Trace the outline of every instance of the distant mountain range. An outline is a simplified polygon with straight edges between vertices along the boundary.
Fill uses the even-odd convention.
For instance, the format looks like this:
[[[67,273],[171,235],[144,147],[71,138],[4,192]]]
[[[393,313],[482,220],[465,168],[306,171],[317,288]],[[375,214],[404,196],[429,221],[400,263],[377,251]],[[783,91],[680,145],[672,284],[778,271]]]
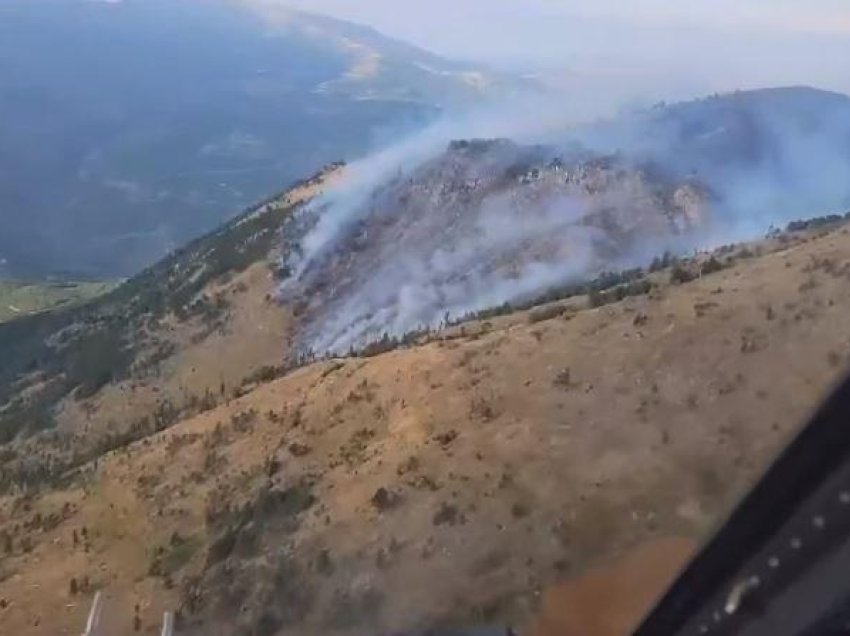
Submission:
[[[179,2],[172,0],[5,0],[0,6],[0,252],[0,274],[37,275],[66,272],[95,276],[129,275],[256,200],[269,195],[328,162],[356,157],[386,140],[435,118],[445,109],[469,106],[479,100],[529,88],[527,83],[451,62],[357,25],[259,3],[243,4],[214,0]]]
[[[347,60],[345,72],[316,86],[315,92],[327,95],[340,95],[361,100],[393,100],[448,108],[469,106],[484,98],[506,97],[521,91],[541,90],[541,86],[525,79],[464,63],[447,59],[401,41],[390,38],[371,28],[320,15],[290,10],[276,0],[244,0],[245,4],[264,18],[267,25],[279,36],[293,38],[308,38]]]

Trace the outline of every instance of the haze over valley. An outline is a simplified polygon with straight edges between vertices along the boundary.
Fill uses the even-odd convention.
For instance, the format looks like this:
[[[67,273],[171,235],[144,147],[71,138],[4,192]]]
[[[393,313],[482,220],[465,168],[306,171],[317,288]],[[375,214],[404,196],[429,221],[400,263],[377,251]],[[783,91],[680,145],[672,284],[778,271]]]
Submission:
[[[117,3],[76,0],[9,0],[0,6],[0,116],[5,125],[0,130],[0,274],[30,276],[61,274],[107,277],[128,276],[258,200],[266,198],[329,162],[354,158],[438,117],[445,109],[460,108],[530,86],[508,76],[449,61],[354,24],[310,14],[277,11],[268,16],[238,3],[216,0],[177,3],[170,0],[128,0]]]

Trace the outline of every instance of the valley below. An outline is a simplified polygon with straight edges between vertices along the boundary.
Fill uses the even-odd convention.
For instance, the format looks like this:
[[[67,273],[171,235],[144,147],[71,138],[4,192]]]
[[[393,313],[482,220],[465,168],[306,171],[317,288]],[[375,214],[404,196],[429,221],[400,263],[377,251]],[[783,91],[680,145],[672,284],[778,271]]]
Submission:
[[[0,323],[22,316],[85,302],[114,289],[117,283],[94,281],[75,282],[71,281],[24,281],[0,279]]]

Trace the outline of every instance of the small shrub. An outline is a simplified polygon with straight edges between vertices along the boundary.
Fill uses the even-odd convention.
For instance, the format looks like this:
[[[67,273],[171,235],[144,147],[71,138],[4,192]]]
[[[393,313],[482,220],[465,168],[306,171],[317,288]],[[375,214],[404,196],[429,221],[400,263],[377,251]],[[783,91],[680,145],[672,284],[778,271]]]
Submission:
[[[475,398],[470,407],[470,413],[472,417],[485,421],[485,422],[493,420],[497,415],[495,410],[485,398]]]
[[[567,367],[558,372],[553,380],[553,384],[557,387],[564,389],[569,389],[572,385],[571,373],[571,369]]]
[[[516,519],[521,519],[527,517],[530,513],[530,511],[526,504],[521,502],[513,504],[511,511],[512,516]]]
[[[355,432],[349,439],[340,449],[339,453],[342,459],[350,465],[360,464],[365,458],[365,453],[368,447],[369,442],[377,435],[373,429],[364,428]]]
[[[456,430],[452,429],[452,430],[434,436],[433,439],[438,443],[444,448],[446,448],[452,444],[458,437],[459,435]]]
[[[261,367],[246,377],[242,382],[243,386],[251,384],[264,384],[270,382],[279,377],[283,374],[285,369],[283,367],[273,366],[270,365]]]
[[[228,558],[235,548],[238,535],[238,530],[232,527],[228,527],[213,541],[207,551],[205,568],[209,568],[216,564]]]
[[[670,283],[683,284],[692,281],[696,278],[696,274],[687,267],[680,263],[678,263],[672,268],[670,275]]]
[[[371,499],[372,506],[379,512],[386,512],[396,507],[400,502],[400,496],[396,493],[389,490],[383,487],[381,487],[376,491]]]
[[[266,460],[264,466],[264,471],[268,477],[272,477],[280,471],[282,465],[279,459],[275,456],[269,456]]]
[[[459,518],[459,512],[456,506],[443,502],[439,509],[435,514],[433,518],[433,523],[435,526],[444,525],[457,525]]]
[[[300,443],[294,442],[289,445],[288,450],[293,457],[302,457],[308,455],[312,450],[310,446]]]
[[[665,252],[661,257],[655,257],[649,267],[649,272],[654,273],[667,268],[675,261],[675,257],[669,252]]]
[[[177,535],[173,535],[168,548],[164,552],[161,557],[161,569],[159,573],[162,576],[171,576],[180,570],[190,562],[201,546],[201,540],[197,537],[182,538]]]
[[[398,476],[403,476],[410,473],[414,473],[418,471],[420,467],[420,462],[415,456],[411,456],[397,467],[396,472]]]
[[[712,255],[708,260],[703,263],[701,267],[701,275],[709,275],[720,271],[724,269],[724,265],[717,259]]]
[[[231,415],[231,423],[233,430],[239,433],[245,433],[251,430],[252,426],[257,421],[258,414],[255,409],[253,408]]]
[[[557,318],[566,313],[567,309],[564,305],[555,304],[537,308],[531,311],[528,316],[528,320],[529,324],[534,324]]]

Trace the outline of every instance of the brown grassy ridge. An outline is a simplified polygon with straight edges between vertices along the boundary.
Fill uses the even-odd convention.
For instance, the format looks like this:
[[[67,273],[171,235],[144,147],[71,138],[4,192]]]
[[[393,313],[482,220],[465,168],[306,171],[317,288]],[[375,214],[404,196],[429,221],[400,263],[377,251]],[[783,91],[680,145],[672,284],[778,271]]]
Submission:
[[[182,415],[169,428],[101,456],[66,481],[29,494],[14,492],[0,499],[0,621],[13,633],[51,634],[78,631],[95,588],[106,590],[110,633],[154,633],[161,610],[179,608],[184,633],[376,633],[447,623],[529,623],[549,587],[657,540],[699,541],[719,520],[843,371],[850,352],[850,238],[845,227],[831,227],[758,243],[728,266],[680,284],[669,269],[656,272],[652,292],[592,308],[580,297],[555,310],[533,309],[466,323],[373,357],[320,362],[267,382],[261,376],[234,395],[235,375],[223,399],[201,413]],[[231,360],[242,376],[266,353],[236,346],[258,336],[263,318],[250,312],[228,332],[186,347],[181,339],[169,377],[191,382],[193,366],[200,386],[220,383],[208,370]],[[116,384],[95,396],[90,424],[134,415],[133,392]],[[249,269],[228,284],[257,300],[233,304],[264,312],[266,271]],[[84,410],[67,414],[68,422],[86,422]]]

